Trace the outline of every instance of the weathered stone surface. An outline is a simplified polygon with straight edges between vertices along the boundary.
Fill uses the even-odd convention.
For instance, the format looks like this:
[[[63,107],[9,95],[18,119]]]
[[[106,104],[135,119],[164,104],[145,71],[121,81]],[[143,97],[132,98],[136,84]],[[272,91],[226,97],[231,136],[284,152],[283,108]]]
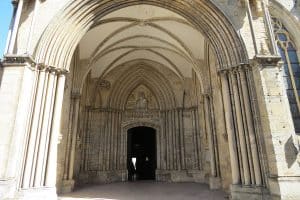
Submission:
[[[229,192],[232,199],[300,199],[299,187],[300,163],[300,141],[297,126],[299,111],[299,64],[296,58],[300,44],[299,2],[291,0],[248,1],[236,0],[185,1],[163,0],[128,1],[120,0],[109,1],[73,0],[31,1],[14,1],[16,7],[6,55],[1,63],[0,82],[0,199],[55,199],[58,193],[68,192],[80,185],[128,181],[130,174],[130,156],[127,149],[133,140],[128,137],[128,130],[135,127],[150,127],[155,130],[154,158],[155,180],[170,182],[197,182],[209,184],[211,189],[221,189]],[[279,55],[277,45],[283,49]]]

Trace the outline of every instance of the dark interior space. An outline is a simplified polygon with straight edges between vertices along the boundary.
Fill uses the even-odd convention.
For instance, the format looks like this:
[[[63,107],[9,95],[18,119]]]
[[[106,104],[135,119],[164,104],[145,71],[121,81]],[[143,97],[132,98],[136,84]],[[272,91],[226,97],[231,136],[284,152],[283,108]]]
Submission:
[[[135,127],[128,130],[128,143],[127,157],[128,179],[129,181],[142,180],[155,180],[156,158],[156,133],[155,129],[149,127],[145,127],[141,126],[142,127]],[[132,158],[136,158],[135,166]]]

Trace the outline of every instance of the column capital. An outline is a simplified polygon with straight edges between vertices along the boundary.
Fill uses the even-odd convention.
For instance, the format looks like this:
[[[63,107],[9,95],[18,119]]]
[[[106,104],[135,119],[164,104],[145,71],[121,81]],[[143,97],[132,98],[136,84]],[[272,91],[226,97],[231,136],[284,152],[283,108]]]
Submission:
[[[218,73],[219,75],[231,73],[235,73],[242,70],[251,68],[251,65],[248,63],[241,63],[237,65],[231,67],[225,68],[218,70]]]
[[[57,75],[64,75],[69,73],[69,71],[65,69],[61,68],[50,67],[52,68],[50,69],[52,73],[55,73]]]
[[[69,71],[63,68],[60,68],[47,65],[43,63],[37,63],[35,68],[36,70],[48,72],[56,75],[63,75],[69,73]]]

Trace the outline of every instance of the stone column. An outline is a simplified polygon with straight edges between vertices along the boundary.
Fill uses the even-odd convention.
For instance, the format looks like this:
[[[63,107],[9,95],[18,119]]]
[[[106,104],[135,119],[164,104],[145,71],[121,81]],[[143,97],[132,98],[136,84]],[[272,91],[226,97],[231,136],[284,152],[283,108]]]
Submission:
[[[260,164],[257,142],[255,132],[253,117],[253,112],[251,109],[250,98],[249,94],[248,83],[246,75],[246,71],[249,71],[248,66],[243,66],[239,71],[241,81],[242,91],[244,103],[246,119],[250,142],[251,155],[252,159],[255,178],[255,185],[260,186],[262,185],[261,169]]]
[[[44,183],[46,187],[51,187],[55,188],[56,183],[57,169],[57,152],[58,138],[60,133],[61,121],[61,114],[63,99],[64,91],[65,79],[65,75],[60,73],[60,71],[59,70],[57,76],[56,74],[57,83],[56,87],[53,112],[52,119],[52,126],[49,139],[50,139],[49,144],[47,163],[46,170],[46,175]]]
[[[214,146],[217,145],[214,141],[215,141],[215,136],[214,131],[212,127],[212,121],[211,108],[211,104],[210,100],[211,96],[208,94],[204,94],[203,96],[204,102],[205,122],[206,130],[208,138],[209,147],[210,153],[210,157],[211,173],[210,180],[209,178],[210,189],[219,189],[221,186],[221,181],[218,173],[217,166],[218,168],[216,160],[217,158]]]
[[[11,19],[9,28],[7,36],[6,46],[5,47],[4,54],[8,53],[8,49],[10,45],[10,42],[14,26],[16,17],[17,10],[18,6],[18,2],[16,1],[12,1],[13,10],[12,14],[12,18]]]
[[[208,136],[209,144],[210,156],[211,174],[212,177],[216,177],[217,176],[216,167],[215,156],[213,138],[212,134],[211,120],[210,109],[209,94],[204,94],[204,99],[205,117],[206,131]]]
[[[230,157],[232,176],[232,184],[240,184],[240,175],[238,159],[236,141],[236,137],[234,129],[233,121],[232,110],[229,85],[228,74],[225,72],[221,72],[220,75],[221,76],[222,92],[224,108],[225,115],[226,129],[228,136],[229,149],[230,153]]]
[[[8,37],[7,46],[5,52],[8,54],[12,55],[14,52],[16,39],[18,31],[19,23],[20,21],[23,8],[24,0],[19,0],[16,4],[16,1],[12,1],[14,8],[14,13],[12,25],[12,29],[10,34]]]
[[[234,72],[230,73],[231,83],[232,81],[233,96],[234,102],[233,102],[235,109],[236,123],[237,127],[238,141],[240,145],[241,156],[240,157],[242,161],[243,179],[243,184],[248,185],[250,185],[250,179],[249,164],[249,160],[250,158],[248,157],[246,139],[244,129],[243,119],[242,114],[241,107],[240,96],[237,84],[237,78],[236,73],[238,72],[234,70]]]
[[[65,77],[64,75],[65,71],[63,70],[51,67],[40,66],[40,68],[37,74],[37,82],[33,91],[35,93],[32,105],[32,112],[28,113],[27,117],[28,125],[25,131],[26,135],[24,151],[24,158],[21,172],[19,194],[20,198],[25,199],[56,199],[56,192],[55,183],[56,185],[57,147],[58,137],[60,133],[61,109],[64,91]]]
[[[27,55],[12,55],[10,56],[5,56],[3,63],[0,63],[0,139],[0,183],[0,199],[7,199],[5,198],[13,199],[16,192],[16,188],[18,188],[19,176],[22,160],[23,159],[22,154],[24,143],[26,133],[24,131],[27,125],[27,114],[32,112],[31,110],[31,106],[34,95],[33,91],[36,83],[36,78],[37,70],[33,67],[34,63],[33,59]]]
[[[71,111],[72,112],[70,116],[71,117],[70,122],[69,130],[70,132],[68,140],[70,141],[70,145],[67,146],[66,161],[67,162],[65,166],[64,173],[64,177],[62,189],[62,193],[66,193],[72,191],[74,187],[74,182],[75,184],[73,177],[75,160],[76,144],[77,138],[78,120],[79,112],[80,98],[80,94],[77,92],[72,92],[71,97],[72,98],[71,103],[72,108]]]
[[[184,131],[183,114],[183,108],[178,108],[178,112],[179,122],[178,121],[179,127],[179,133],[180,147],[180,151],[181,165],[181,169],[186,169],[185,152],[185,148]],[[165,151],[164,153],[166,153]]]
[[[239,182],[231,184],[231,199],[245,199],[250,197],[250,196],[256,199],[262,198],[266,198],[264,195],[266,188],[258,186],[262,186],[261,172],[261,168],[258,151],[256,133],[255,134],[254,121],[252,116],[254,113],[253,109],[257,106],[250,100],[255,98],[255,94],[252,89],[253,85],[250,84],[249,79],[252,77],[247,77],[245,72],[246,64],[228,69],[225,71],[226,76],[222,75],[222,83],[223,90],[229,89],[232,94],[230,101],[232,111],[232,115],[234,119],[232,130],[235,134],[237,158],[235,167],[238,167],[237,171],[240,176]],[[228,79],[229,88],[224,88],[223,83]],[[228,117],[225,116],[227,122]],[[225,106],[227,103],[223,102]],[[223,99],[224,97],[224,91],[223,93]],[[229,139],[229,145],[231,143]]]

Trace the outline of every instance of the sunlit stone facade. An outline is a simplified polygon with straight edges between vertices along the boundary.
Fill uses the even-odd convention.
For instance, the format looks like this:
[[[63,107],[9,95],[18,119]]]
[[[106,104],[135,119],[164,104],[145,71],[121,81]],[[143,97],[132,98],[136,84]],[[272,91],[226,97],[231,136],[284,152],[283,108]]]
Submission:
[[[0,199],[57,199],[57,194],[64,193],[86,184],[99,184],[144,179],[167,182],[196,182],[208,184],[211,189],[225,190],[231,199],[300,199],[300,148],[299,144],[300,76],[299,54],[300,43],[299,2],[291,0],[124,0],[13,0],[14,10],[4,58],[1,63],[0,86]],[[136,169],[131,165],[132,158],[136,159]]]

